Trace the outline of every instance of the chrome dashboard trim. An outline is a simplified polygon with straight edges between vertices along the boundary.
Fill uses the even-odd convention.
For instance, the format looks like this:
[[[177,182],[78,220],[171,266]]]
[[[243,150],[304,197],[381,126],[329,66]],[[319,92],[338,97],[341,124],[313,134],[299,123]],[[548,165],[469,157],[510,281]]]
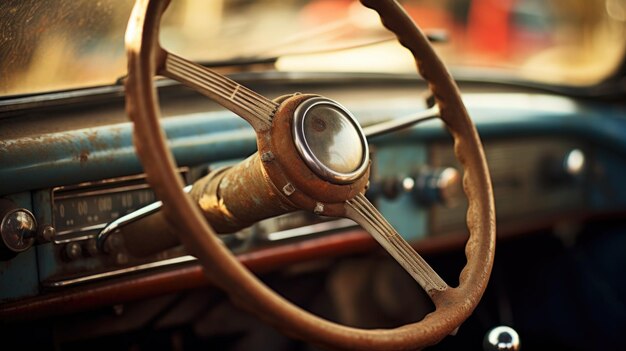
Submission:
[[[48,282],[44,282],[42,286],[56,288],[69,286],[89,282],[106,278],[114,277],[129,273],[178,264],[188,262],[197,261],[195,257],[188,255],[184,256],[158,261],[121,269],[86,276],[82,277],[64,280]]]
[[[268,241],[273,242],[301,237],[324,232],[335,230],[345,229],[359,226],[355,222],[349,219],[344,218],[336,220],[318,223],[310,225],[270,233],[265,235],[264,239]]]
[[[115,270],[76,278],[54,281],[43,282],[42,285],[51,288],[55,288],[66,287],[98,280],[106,278],[116,277],[130,273],[179,264],[189,262],[193,262],[197,260],[195,257],[188,255],[152,262]],[[344,218],[295,228],[266,234],[262,239],[275,243],[280,241],[304,237],[305,236],[346,229],[359,226],[351,220]]]
[[[54,197],[55,200],[59,200],[71,198],[99,195],[116,193],[128,191],[138,190],[145,189],[149,189],[150,187],[149,185],[144,183],[145,184],[138,184],[112,188],[100,189],[91,191],[76,193],[78,194],[70,194],[55,196]],[[52,192],[58,191],[55,187]],[[63,189],[64,192],[68,190]]]
[[[59,186],[52,188],[53,193],[59,191],[67,191],[80,189],[88,187],[100,186],[119,183],[124,182],[136,180],[146,180],[146,174],[134,174],[136,175],[131,175],[112,178],[104,179],[93,181],[82,182],[77,184]],[[186,167],[185,169],[181,169],[181,172],[189,171]],[[147,185],[146,183],[136,184],[137,185]]]

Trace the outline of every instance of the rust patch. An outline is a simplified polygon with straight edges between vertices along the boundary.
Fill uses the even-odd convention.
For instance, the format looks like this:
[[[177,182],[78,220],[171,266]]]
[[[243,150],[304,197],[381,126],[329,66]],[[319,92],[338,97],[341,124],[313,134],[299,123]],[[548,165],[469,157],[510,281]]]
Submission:
[[[82,149],[78,157],[78,159],[80,163],[81,166],[85,166],[84,165],[89,159],[90,152],[87,150]]]
[[[0,140],[0,164],[7,165],[19,166],[26,160],[31,163],[53,167],[60,161],[69,158],[80,166],[86,166],[88,162],[109,163],[115,161],[117,149],[124,147],[124,136],[125,128],[119,126],[94,129],[86,129],[68,132],[45,134],[25,138]]]

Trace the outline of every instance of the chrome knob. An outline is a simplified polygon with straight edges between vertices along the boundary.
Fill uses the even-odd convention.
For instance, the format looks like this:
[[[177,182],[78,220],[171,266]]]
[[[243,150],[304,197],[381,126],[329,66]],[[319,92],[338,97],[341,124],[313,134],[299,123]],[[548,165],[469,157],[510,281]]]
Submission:
[[[62,253],[64,258],[68,261],[71,261],[76,260],[82,257],[83,253],[82,248],[79,242],[70,242],[64,246],[63,251]]]
[[[519,336],[515,330],[507,326],[499,326],[490,330],[486,335],[483,342],[483,349],[486,351],[492,351],[511,350],[515,351],[520,350],[521,345],[520,341]]]
[[[460,172],[451,166],[446,168],[432,168],[424,169],[418,173],[414,180],[408,179],[403,180],[402,184],[405,191],[412,190],[420,203],[426,205],[430,205],[438,203],[448,206],[454,206],[462,197],[462,177]]]
[[[573,149],[568,152],[565,156],[563,160],[563,167],[564,173],[572,177],[578,176],[582,174],[585,168],[586,164],[586,158],[584,153],[579,149]]]
[[[542,160],[541,169],[543,182],[548,186],[561,185],[570,183],[579,180],[584,176],[587,166],[587,162],[585,154],[582,150],[576,148],[568,151],[564,154],[557,157],[553,155],[546,156],[546,158]]]
[[[34,244],[37,231],[37,223],[32,213],[26,209],[17,207],[14,203],[8,200],[0,199],[0,247],[1,251],[0,256],[8,258],[16,254],[27,250]]]
[[[39,233],[39,237],[41,240],[46,242],[53,241],[56,235],[56,230],[53,226],[49,224],[44,224],[46,225],[40,226]]]

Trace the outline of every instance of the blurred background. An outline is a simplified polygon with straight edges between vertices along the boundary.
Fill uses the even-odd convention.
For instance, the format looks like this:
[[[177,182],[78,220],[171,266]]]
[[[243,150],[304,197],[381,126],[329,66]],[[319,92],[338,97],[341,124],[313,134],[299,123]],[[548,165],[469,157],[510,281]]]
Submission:
[[[402,0],[407,11],[423,29],[447,34],[448,42],[436,45],[437,49],[454,71],[477,76],[494,75],[565,85],[588,85],[596,83],[611,74],[622,60],[625,44],[626,0]],[[412,58],[380,24],[375,13],[352,0],[174,0],[164,17],[161,36],[163,47],[204,64],[260,60],[276,58],[274,69],[292,71],[415,72]],[[123,37],[133,2],[125,0],[4,0],[0,5],[0,95],[15,95],[113,84],[126,72]]]

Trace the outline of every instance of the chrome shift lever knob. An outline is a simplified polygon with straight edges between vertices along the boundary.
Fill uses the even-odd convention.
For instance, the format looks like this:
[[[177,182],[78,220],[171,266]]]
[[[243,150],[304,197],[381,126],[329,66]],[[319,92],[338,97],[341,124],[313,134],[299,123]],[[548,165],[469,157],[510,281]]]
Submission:
[[[511,350],[515,351],[520,350],[521,345],[520,341],[519,336],[515,330],[509,327],[505,326],[499,326],[490,330],[485,336],[483,343],[483,351],[490,351]]]

